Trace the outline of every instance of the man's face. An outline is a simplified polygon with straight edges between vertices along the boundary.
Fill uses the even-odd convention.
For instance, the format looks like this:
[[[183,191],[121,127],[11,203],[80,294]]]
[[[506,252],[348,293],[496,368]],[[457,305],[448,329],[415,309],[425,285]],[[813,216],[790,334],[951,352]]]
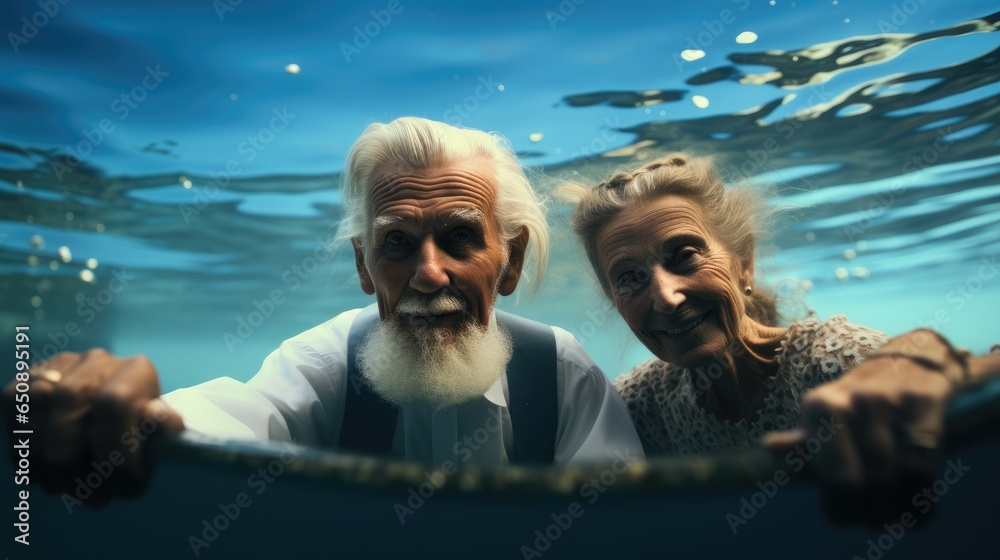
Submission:
[[[373,177],[369,203],[372,213],[370,246],[361,247],[360,240],[355,240],[356,262],[363,290],[376,296],[381,318],[386,319],[398,313],[404,324],[419,328],[439,328],[450,334],[457,334],[470,325],[488,326],[496,294],[508,295],[515,289],[520,274],[527,238],[526,231],[512,242],[505,252],[495,215],[496,187],[492,162],[482,157],[420,170],[393,168]],[[416,311],[406,301],[426,301],[441,294],[454,296],[454,305]]]

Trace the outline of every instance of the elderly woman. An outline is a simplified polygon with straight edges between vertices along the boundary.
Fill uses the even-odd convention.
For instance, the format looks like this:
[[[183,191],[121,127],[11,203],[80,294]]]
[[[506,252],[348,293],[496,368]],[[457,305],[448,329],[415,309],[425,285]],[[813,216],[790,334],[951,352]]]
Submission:
[[[766,210],[766,201],[746,189],[726,188],[708,160],[673,153],[629,173],[618,173],[591,190],[576,186],[563,187],[561,194],[579,203],[572,221],[603,289],[636,336],[656,356],[614,382],[628,406],[647,454],[700,452],[726,448],[759,446],[768,431],[794,430],[769,436],[767,445],[775,450],[788,450],[815,434],[824,444],[810,464],[829,482],[853,488],[895,480],[900,470],[916,465],[934,473],[939,468],[935,453],[943,428],[943,413],[948,398],[961,386],[996,373],[1000,356],[973,359],[953,349],[942,337],[928,330],[914,331],[888,342],[884,333],[848,322],[841,314],[822,321],[812,318],[778,328],[774,299],[754,283],[754,249]],[[867,357],[875,366],[862,366],[849,373]]]

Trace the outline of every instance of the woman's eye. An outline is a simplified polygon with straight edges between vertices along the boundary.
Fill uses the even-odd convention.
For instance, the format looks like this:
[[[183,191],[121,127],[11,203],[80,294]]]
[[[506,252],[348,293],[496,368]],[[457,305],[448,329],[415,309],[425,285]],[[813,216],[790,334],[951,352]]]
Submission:
[[[698,254],[696,250],[692,248],[684,248],[677,251],[674,256],[674,261],[678,264],[685,264],[687,263]]]

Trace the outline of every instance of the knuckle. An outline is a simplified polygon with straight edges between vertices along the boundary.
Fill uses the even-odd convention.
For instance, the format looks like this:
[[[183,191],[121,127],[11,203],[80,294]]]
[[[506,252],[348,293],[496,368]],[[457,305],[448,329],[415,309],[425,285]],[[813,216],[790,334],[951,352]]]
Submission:
[[[821,413],[832,413],[837,412],[845,408],[842,404],[846,401],[843,396],[843,392],[832,385],[826,385],[817,388],[807,393],[802,400],[802,408]]]
[[[82,364],[88,362],[104,362],[113,357],[108,351],[102,348],[92,348],[82,354],[78,363]]]
[[[96,347],[88,350],[83,354],[85,358],[100,357],[110,356],[109,352],[105,349],[101,347]]]
[[[127,361],[132,365],[135,366],[144,374],[148,374],[156,371],[155,370],[152,362],[145,354],[141,354],[130,357]]]
[[[809,411],[821,408],[824,398],[823,394],[818,391],[820,390],[813,390],[804,395],[801,401],[801,411]]]

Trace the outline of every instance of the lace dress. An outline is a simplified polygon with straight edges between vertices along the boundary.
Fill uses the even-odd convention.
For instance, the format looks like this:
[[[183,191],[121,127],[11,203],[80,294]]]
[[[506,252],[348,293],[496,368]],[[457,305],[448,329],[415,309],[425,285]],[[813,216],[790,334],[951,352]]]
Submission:
[[[703,408],[696,400],[697,386],[706,387],[705,380],[693,376],[691,371],[656,359],[642,363],[631,372],[617,378],[613,383],[626,402],[647,454],[668,453],[689,454],[729,448],[748,448],[757,444],[766,432],[791,429],[798,425],[800,413],[799,406],[802,395],[813,387],[835,379],[861,362],[867,354],[886,343],[888,339],[884,333],[848,322],[844,315],[836,315],[823,322],[813,318],[793,323],[781,340],[776,357],[778,371],[768,386],[768,394],[756,420],[749,426],[744,418],[735,424],[718,418]]]

